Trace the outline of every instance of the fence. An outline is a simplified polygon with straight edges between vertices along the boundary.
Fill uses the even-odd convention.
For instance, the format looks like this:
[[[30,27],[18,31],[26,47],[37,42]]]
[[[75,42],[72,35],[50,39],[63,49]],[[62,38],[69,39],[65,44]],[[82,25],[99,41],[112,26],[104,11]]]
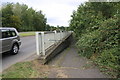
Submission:
[[[45,51],[48,49],[49,49],[53,46],[54,46],[58,43],[62,41],[63,39],[68,37],[72,32],[70,31],[59,31],[61,32],[53,31],[52,32],[50,31],[48,32],[36,32],[36,45],[37,55],[46,55]]]

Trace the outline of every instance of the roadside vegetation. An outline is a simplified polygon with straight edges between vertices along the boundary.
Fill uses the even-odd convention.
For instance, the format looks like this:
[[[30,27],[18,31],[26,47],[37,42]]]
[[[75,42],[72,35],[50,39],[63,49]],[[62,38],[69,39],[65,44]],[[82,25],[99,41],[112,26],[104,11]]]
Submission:
[[[44,31],[55,30],[59,29],[57,30],[61,29],[62,30],[68,29],[63,26],[58,26],[60,25],[54,26],[50,26],[52,25],[47,24],[47,17],[46,19],[45,14],[43,14],[41,10],[37,11],[32,8],[33,7],[29,8],[26,4],[12,3],[3,3],[1,9],[0,8],[0,13],[2,13],[2,27],[12,27],[16,28],[19,32],[36,31]]]
[[[27,5],[23,4],[15,3],[17,4],[11,3],[4,3],[2,6],[2,10],[1,8],[2,14],[2,27],[13,27],[17,29],[19,31],[28,31],[41,30],[45,30],[46,24],[46,19],[44,13],[43,15],[41,9],[40,11],[36,11],[32,8],[29,8]]]
[[[1,77],[4,78],[47,78],[48,73],[49,71],[49,67],[45,65],[41,65],[38,61],[39,60],[34,60],[32,61],[24,62],[20,62],[13,65],[2,73]]]
[[[35,34],[35,32],[23,32],[18,34],[22,37],[30,36],[34,36]]]
[[[16,3],[17,4],[11,3],[5,3],[3,4],[2,5],[2,9],[1,7],[0,12],[2,12],[2,27],[12,27],[16,28],[19,32],[32,31],[47,31],[56,29],[55,27],[55,26],[49,26],[51,25],[47,24],[47,19],[44,14],[43,14],[41,10],[39,11],[34,10],[32,7],[30,9],[26,4],[22,4]],[[58,26],[56,26],[58,28],[60,27]],[[65,26],[60,26],[62,27],[63,27]]]
[[[77,43],[76,44],[79,50],[79,54],[93,60],[97,66],[99,66],[101,71],[112,76],[113,77],[120,77],[120,51],[119,53],[120,48],[118,44],[119,44],[120,40],[120,31],[119,33],[120,27],[120,2],[109,2],[111,3],[105,2],[94,2],[96,3],[92,2],[94,3],[86,3],[79,6],[77,10],[73,12],[73,15],[71,15],[72,18],[70,22],[70,30],[73,30],[75,33],[77,39]]]

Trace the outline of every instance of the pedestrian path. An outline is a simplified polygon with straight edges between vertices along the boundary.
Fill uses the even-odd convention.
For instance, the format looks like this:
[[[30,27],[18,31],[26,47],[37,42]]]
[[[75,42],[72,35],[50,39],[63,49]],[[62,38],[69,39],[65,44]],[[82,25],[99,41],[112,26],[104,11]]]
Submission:
[[[51,67],[55,67],[50,70],[50,73],[48,77],[49,78],[107,78],[109,77],[99,71],[99,69],[95,66],[94,66],[92,62],[87,59],[83,57],[80,57],[78,53],[77,54],[77,50],[75,46],[73,45],[75,44],[72,45],[68,48],[66,49],[52,60],[48,65],[53,66]]]

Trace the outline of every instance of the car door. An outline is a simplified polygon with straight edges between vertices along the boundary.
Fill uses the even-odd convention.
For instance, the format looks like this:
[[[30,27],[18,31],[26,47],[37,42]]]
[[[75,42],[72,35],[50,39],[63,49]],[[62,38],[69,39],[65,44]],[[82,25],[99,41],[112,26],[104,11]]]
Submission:
[[[11,48],[10,47],[11,43],[11,39],[10,36],[11,36],[8,29],[2,29],[2,52],[5,52],[10,50]]]

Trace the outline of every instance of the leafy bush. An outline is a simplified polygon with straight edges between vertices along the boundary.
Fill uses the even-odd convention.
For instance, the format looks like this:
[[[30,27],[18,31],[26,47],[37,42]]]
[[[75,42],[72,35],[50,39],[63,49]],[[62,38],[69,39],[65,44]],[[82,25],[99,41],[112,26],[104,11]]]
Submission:
[[[108,74],[112,75],[114,77],[118,75],[119,74],[120,66],[119,64],[120,62],[119,63],[120,58],[119,51],[118,53],[118,48],[110,48],[112,49],[104,50],[96,60],[96,64],[98,64],[102,69],[101,70],[105,72],[109,72],[108,71],[110,72]]]
[[[79,6],[77,11],[73,13],[70,25],[70,29],[74,31],[78,40],[77,42],[77,46],[79,51],[79,54],[86,57],[92,59],[94,56],[94,59],[95,63],[99,65],[102,70],[106,71],[106,73],[113,75],[111,76],[119,77],[120,73],[120,60],[119,47],[118,45],[120,41],[120,32],[119,34],[120,26],[120,7],[119,9],[120,4],[119,2],[117,3],[86,3],[83,5]],[[109,8],[109,9],[105,7],[108,6]],[[110,11],[112,12],[107,12]],[[111,14],[108,14],[109,13]]]
[[[94,31],[90,33],[83,34],[82,36],[77,43],[77,45],[79,49],[79,53],[89,58],[91,57],[94,52],[95,54],[95,52],[99,47],[98,48],[99,44],[98,42],[100,41],[100,31],[96,30],[97,31]],[[101,43],[101,45],[102,45],[102,44]]]

